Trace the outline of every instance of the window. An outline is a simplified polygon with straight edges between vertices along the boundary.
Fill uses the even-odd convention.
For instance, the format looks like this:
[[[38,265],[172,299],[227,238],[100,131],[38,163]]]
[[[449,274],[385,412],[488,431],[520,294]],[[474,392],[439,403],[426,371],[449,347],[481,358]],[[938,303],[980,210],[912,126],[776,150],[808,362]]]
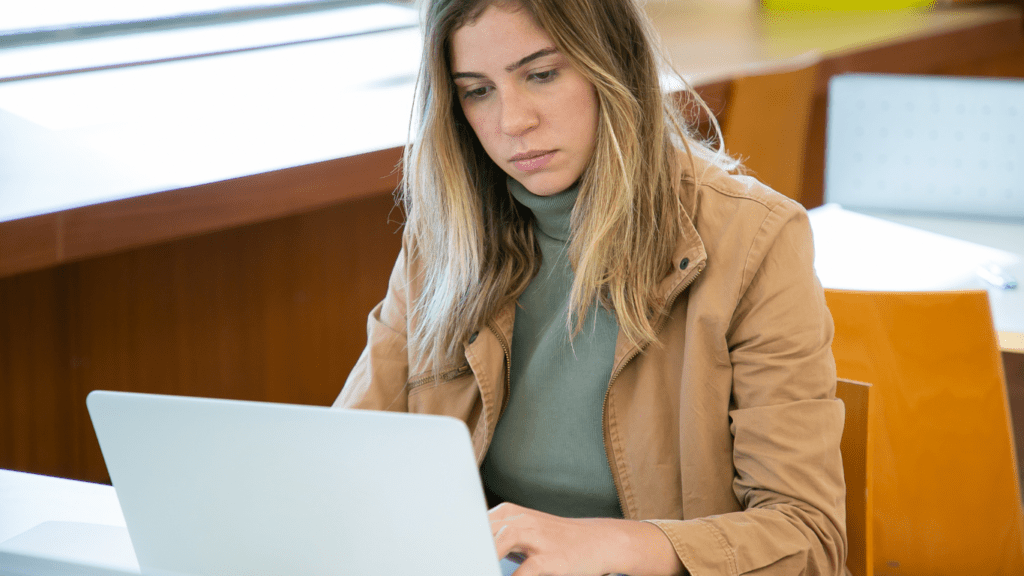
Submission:
[[[46,27],[57,28],[56,20],[41,25],[40,9],[21,10],[17,19],[0,18],[8,33],[0,32],[0,141],[13,144],[0,149],[0,222],[24,217],[390,149],[404,144],[421,41],[416,10],[405,3],[301,2],[270,8],[258,17],[238,17],[238,11],[253,12],[251,7],[234,11],[234,17],[185,26],[190,16],[174,15],[179,24],[80,33],[101,20],[99,11],[91,13],[92,25],[66,11],[61,18],[78,23],[45,41],[38,33],[31,42],[25,39]],[[54,6],[76,0],[35,0]],[[165,0],[148,0],[151,9],[170,3]],[[199,0],[171,0],[182,8]],[[233,0],[205,0],[222,6]],[[127,11],[117,17],[127,23]],[[126,5],[146,0],[123,0]]]
[[[166,0],[110,0],[87,2],[72,0],[36,0],[7,8],[0,26],[0,82],[168,61],[290,45],[416,27],[416,12],[404,3],[374,4],[353,0]]]

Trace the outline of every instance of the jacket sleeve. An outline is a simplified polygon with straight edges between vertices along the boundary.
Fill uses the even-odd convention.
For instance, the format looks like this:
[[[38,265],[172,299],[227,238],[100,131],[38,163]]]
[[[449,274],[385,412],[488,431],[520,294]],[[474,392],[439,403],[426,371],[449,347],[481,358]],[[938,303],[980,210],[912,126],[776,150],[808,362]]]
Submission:
[[[685,566],[695,576],[717,574],[842,575],[846,561],[845,484],[839,447],[844,421],[844,407],[835,397],[836,375],[831,349],[833,326],[813,265],[813,244],[806,212],[794,203],[784,200],[771,206],[750,244],[737,301],[726,338],[733,375],[729,417],[734,471],[733,491],[742,511],[685,521],[655,521],[673,543]]]
[[[403,237],[403,245],[392,272],[386,297],[370,312],[367,323],[367,343],[334,403],[333,407],[397,411],[408,411],[407,385],[409,374],[407,339],[407,311],[409,291],[409,248],[407,239]]]

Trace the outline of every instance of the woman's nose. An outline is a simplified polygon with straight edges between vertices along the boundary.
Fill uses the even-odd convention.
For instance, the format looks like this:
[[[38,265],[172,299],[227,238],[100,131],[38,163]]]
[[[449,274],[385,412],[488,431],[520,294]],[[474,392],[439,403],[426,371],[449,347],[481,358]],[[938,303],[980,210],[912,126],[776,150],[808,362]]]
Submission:
[[[507,91],[502,99],[500,124],[502,132],[506,135],[514,137],[522,136],[538,125],[539,121],[539,115],[528,96],[517,91]]]

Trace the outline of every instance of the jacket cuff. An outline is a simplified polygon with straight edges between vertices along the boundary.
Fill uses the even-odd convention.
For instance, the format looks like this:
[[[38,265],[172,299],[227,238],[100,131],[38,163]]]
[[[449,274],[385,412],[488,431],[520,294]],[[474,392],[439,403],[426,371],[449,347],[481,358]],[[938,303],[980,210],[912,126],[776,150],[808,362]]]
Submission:
[[[731,576],[738,576],[738,569],[736,561],[725,539],[713,525],[698,519],[692,520],[643,520],[658,527],[671,542],[685,569],[684,574],[695,576],[716,576],[724,574]],[[723,566],[726,570],[723,574]]]

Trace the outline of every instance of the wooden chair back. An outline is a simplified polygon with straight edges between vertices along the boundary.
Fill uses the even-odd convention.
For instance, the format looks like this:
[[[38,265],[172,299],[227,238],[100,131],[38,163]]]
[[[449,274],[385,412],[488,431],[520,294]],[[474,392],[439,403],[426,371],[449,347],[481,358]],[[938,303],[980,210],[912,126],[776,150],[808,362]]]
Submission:
[[[818,56],[806,55],[785,63],[766,73],[735,78],[730,86],[726,107],[722,115],[722,126],[725,148],[733,156],[742,160],[749,173],[776,190],[810,207],[803,191],[804,170],[811,116],[818,77]]]
[[[869,412],[871,385],[860,382],[839,379],[837,383],[836,396],[845,403],[845,424],[841,441],[841,449],[846,487],[846,513],[848,547],[847,568],[852,576],[872,576],[872,542],[871,538],[872,522],[872,501],[870,492],[872,472],[871,459],[871,439],[869,431]]]
[[[1024,574],[1024,523],[1010,417],[1000,355],[985,291],[910,293],[863,292],[826,290],[826,298],[836,326],[833,346],[839,377],[872,382],[869,417],[872,442],[868,459],[873,467],[869,492],[873,504],[872,546],[875,575],[950,574]]]

